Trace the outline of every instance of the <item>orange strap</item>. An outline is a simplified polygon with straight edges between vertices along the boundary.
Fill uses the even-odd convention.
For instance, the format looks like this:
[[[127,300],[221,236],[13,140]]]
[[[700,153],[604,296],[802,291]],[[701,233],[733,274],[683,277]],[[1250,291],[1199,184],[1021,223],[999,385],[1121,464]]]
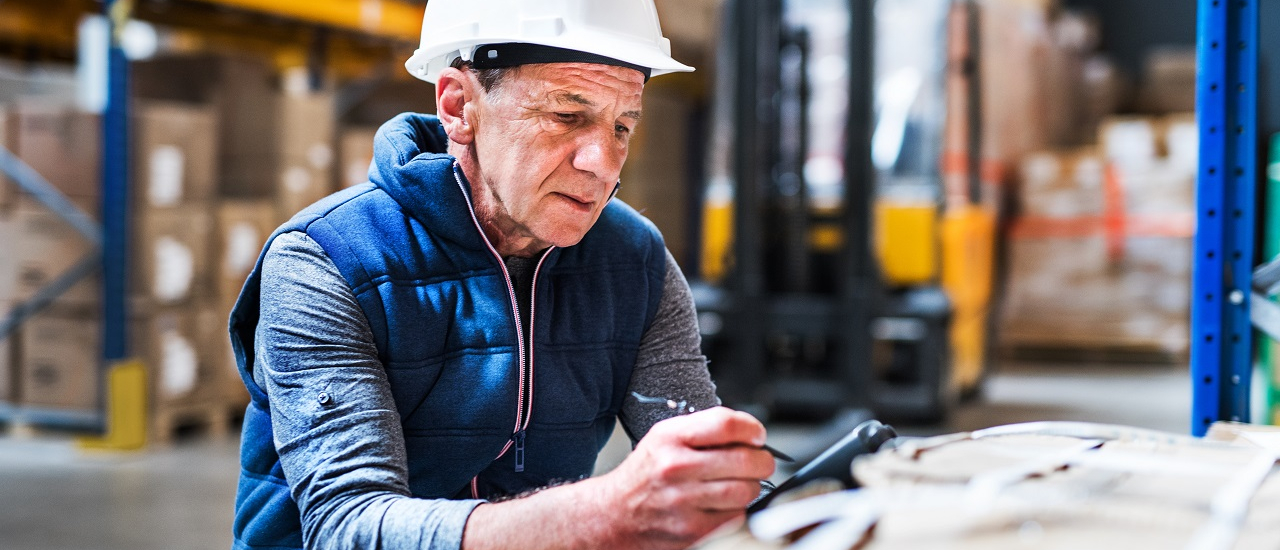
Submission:
[[[1123,259],[1125,247],[1126,227],[1126,215],[1125,192],[1118,169],[1112,164],[1108,163],[1105,167],[1103,181],[1103,206],[1102,211],[1103,227],[1108,257],[1113,262],[1117,262]]]
[[[1102,216],[1086,216],[1071,218],[1056,218],[1036,216],[1024,216],[1013,221],[1010,227],[1010,237],[1016,239],[1077,239],[1106,234],[1108,221]],[[1123,223],[1124,229],[1123,237],[1164,237],[1185,238],[1194,237],[1195,213],[1189,211],[1157,215],[1143,214],[1125,216]]]
[[[1109,163],[1105,168],[1103,186],[1103,205],[1101,215],[1064,218],[1037,216],[1021,216],[1011,223],[1009,236],[1013,239],[1078,239],[1102,235],[1106,244],[1108,258],[1115,263],[1124,257],[1126,239],[1130,237],[1153,237],[1192,238],[1195,232],[1196,214],[1192,210],[1155,214],[1131,214],[1127,212],[1123,182],[1120,170]]]

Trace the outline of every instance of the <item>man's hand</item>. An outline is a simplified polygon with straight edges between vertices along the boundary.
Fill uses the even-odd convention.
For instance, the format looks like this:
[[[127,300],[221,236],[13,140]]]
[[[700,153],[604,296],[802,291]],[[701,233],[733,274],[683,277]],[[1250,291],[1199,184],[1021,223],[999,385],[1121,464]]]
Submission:
[[[622,464],[604,476],[546,490],[526,498],[477,506],[467,522],[463,543],[465,549],[516,548],[677,550],[687,548],[722,524],[743,516],[747,505],[758,496],[761,481],[774,473],[774,458],[760,447],[765,443],[765,429],[756,419],[745,413],[718,407],[656,423]]]
[[[765,429],[756,419],[745,413],[717,407],[688,415],[671,418],[655,425],[620,466],[600,479],[607,482],[607,498],[616,512],[610,519],[628,537],[619,541],[621,546],[641,548],[685,548],[717,527],[744,514],[745,507],[759,495],[761,480],[769,477],[776,467],[772,455],[759,448],[765,443]]]

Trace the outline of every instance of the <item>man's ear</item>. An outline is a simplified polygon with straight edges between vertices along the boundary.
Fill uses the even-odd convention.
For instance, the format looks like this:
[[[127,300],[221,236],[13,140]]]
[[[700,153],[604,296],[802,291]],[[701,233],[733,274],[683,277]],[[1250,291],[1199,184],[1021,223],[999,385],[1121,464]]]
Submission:
[[[436,91],[437,114],[450,140],[462,145],[469,145],[474,137],[472,127],[466,119],[467,104],[475,99],[475,79],[467,72],[457,68],[450,67],[444,69],[437,80]]]

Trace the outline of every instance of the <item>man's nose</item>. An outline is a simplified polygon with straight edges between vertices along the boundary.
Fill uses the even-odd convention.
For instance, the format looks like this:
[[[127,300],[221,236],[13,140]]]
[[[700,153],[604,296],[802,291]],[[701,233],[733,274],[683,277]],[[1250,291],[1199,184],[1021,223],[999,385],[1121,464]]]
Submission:
[[[610,127],[609,131],[600,130],[591,132],[580,139],[574,154],[572,165],[576,169],[591,173],[599,180],[612,182],[617,180],[627,155],[626,143],[620,141]]]

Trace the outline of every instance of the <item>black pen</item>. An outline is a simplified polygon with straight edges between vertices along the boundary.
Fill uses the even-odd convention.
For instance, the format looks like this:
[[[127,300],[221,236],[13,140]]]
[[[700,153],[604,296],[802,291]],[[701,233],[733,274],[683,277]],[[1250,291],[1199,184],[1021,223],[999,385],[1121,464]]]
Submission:
[[[695,411],[693,408],[688,406],[687,401],[677,401],[669,399],[645,396],[635,392],[630,393],[637,401],[643,403],[663,405],[670,409],[677,411],[677,415],[684,415]],[[767,444],[763,444],[760,449],[767,451],[774,457],[779,460],[790,463],[795,461],[792,457],[772,447]]]

